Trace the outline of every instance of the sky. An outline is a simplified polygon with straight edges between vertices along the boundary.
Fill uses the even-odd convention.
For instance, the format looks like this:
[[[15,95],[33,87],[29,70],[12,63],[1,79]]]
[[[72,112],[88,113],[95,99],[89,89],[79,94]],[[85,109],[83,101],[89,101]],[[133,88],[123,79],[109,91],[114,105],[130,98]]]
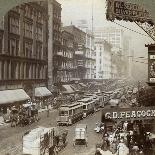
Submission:
[[[147,58],[147,49],[144,44],[148,44],[153,43],[153,40],[138,26],[134,23],[133,22],[119,21],[115,20],[115,22],[128,28],[143,34],[145,35],[141,35],[125,28],[123,28],[112,22],[106,20],[106,0],[57,0],[61,5],[62,3],[62,22],[64,26],[70,25],[71,23],[74,25],[76,25],[78,20],[87,20],[89,27],[91,30],[92,20],[92,9],[93,11],[93,15],[94,19],[93,26],[94,24],[94,29],[97,27],[106,27],[113,26],[118,27],[123,29],[126,35],[131,36],[132,49],[134,50],[134,56],[137,57],[142,56]],[[142,76],[147,76],[147,65],[145,64],[139,63],[137,62],[133,64],[137,67],[137,69],[138,75],[142,73],[143,72]],[[145,60],[137,60],[142,62]],[[92,7],[92,3],[93,5],[93,10]]]

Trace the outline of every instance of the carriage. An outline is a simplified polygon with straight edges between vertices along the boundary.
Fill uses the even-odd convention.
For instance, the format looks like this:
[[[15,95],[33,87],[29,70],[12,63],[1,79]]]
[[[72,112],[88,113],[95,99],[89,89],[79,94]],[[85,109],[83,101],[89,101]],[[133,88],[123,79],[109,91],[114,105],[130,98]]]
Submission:
[[[87,146],[88,145],[87,136],[87,125],[85,124],[77,124],[76,128],[75,129],[75,137],[73,141],[73,146],[78,145],[86,145]]]

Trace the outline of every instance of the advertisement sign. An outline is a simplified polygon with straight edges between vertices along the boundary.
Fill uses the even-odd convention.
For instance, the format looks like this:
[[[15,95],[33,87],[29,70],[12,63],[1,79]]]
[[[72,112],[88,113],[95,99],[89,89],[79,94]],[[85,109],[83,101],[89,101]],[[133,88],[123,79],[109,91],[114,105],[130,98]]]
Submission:
[[[141,6],[139,5],[126,2],[119,0],[107,0],[107,17],[106,15],[107,20],[111,20],[112,21],[116,19],[119,20],[124,20],[132,22],[136,22],[135,21],[143,23],[146,22],[153,25],[153,22],[148,11]]]
[[[148,56],[148,77],[149,83],[155,83],[155,51],[149,51]]]
[[[110,119],[123,120],[121,121],[130,120],[141,120],[150,119],[154,119],[155,115],[155,106],[150,106],[152,107],[140,107],[124,108],[117,108],[105,109],[102,111],[102,115],[104,115],[104,118],[107,119],[112,118]]]

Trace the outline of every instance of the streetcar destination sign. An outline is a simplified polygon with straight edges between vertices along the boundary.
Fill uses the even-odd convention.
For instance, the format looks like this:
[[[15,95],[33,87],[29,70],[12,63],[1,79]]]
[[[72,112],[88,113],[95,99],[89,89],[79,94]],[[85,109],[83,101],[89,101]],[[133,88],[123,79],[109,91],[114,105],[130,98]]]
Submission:
[[[153,22],[148,11],[141,6],[136,4],[131,3],[122,1],[123,0],[107,0],[107,17],[106,15],[107,20],[111,20],[112,21],[116,19],[119,20],[133,21],[135,22],[135,21],[144,23],[145,22],[149,22],[147,23],[153,24]]]
[[[155,117],[155,107],[153,106],[149,107],[139,107],[133,108],[135,107],[129,108],[121,108],[121,109],[119,108],[115,109],[117,108],[113,109],[114,108],[110,109],[105,109],[101,112],[104,112],[102,113],[105,117],[106,119],[110,118],[114,119],[129,120],[136,120],[151,119],[154,117]]]

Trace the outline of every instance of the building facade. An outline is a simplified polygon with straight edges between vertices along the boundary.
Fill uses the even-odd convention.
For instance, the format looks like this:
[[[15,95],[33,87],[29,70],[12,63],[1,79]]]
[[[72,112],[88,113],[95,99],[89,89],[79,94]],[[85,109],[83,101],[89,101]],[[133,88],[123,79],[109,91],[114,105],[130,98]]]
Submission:
[[[123,30],[115,27],[106,27],[102,28],[99,28],[95,29],[94,34],[96,40],[101,39],[101,40],[105,40],[112,45],[113,59],[112,57],[114,63],[116,63],[113,67],[113,68],[118,68],[113,70],[115,70],[114,73],[117,70],[118,73],[114,75],[120,76],[118,77],[127,76],[128,74],[127,70],[128,62],[128,55],[126,51],[127,43],[128,42],[124,43],[125,41],[125,36]],[[114,67],[115,66],[116,64],[116,67]],[[115,59],[117,60],[114,60]]]
[[[95,41],[95,45],[96,59],[96,71],[95,78],[98,79],[111,79],[112,77],[112,67],[111,46],[107,41],[99,40],[97,41]]]
[[[68,82],[72,81],[74,68],[73,63],[74,47],[73,49],[74,41],[74,36],[70,33],[64,30],[62,30],[62,48],[60,53],[59,53],[61,57],[60,59],[62,60],[61,63],[61,65],[59,71],[59,75],[61,82]]]
[[[33,99],[34,99],[36,93],[35,89],[39,87],[47,87],[48,73],[47,75],[48,61],[48,14],[47,3],[43,3],[37,2],[39,3],[26,3],[16,7],[11,10],[6,14],[4,18],[3,25],[0,31],[0,90],[20,89],[24,89],[27,94]]]
[[[62,7],[61,9],[61,4],[54,0],[53,0],[52,4],[53,12],[53,18],[52,22],[53,34],[52,38],[53,40],[53,45],[52,49],[53,55],[52,54],[53,60],[53,62],[48,64],[50,65],[49,67],[53,68],[53,83],[57,83],[61,81],[61,74],[60,70],[62,63],[62,54],[59,53],[62,53],[62,48],[61,44],[62,42],[61,25],[61,13]]]
[[[96,61],[95,57],[94,44],[94,37],[92,32],[88,30],[86,30],[86,70],[87,68],[86,72],[85,79],[94,79],[95,73],[95,69]]]
[[[73,80],[81,80],[85,78],[86,72],[87,71],[86,66],[86,46],[85,48],[86,42],[86,33],[81,30],[73,25],[69,25],[71,26],[65,26],[63,29],[68,32],[72,34],[73,34],[74,38],[74,50],[75,50],[73,58],[73,64],[74,68],[73,73]]]

